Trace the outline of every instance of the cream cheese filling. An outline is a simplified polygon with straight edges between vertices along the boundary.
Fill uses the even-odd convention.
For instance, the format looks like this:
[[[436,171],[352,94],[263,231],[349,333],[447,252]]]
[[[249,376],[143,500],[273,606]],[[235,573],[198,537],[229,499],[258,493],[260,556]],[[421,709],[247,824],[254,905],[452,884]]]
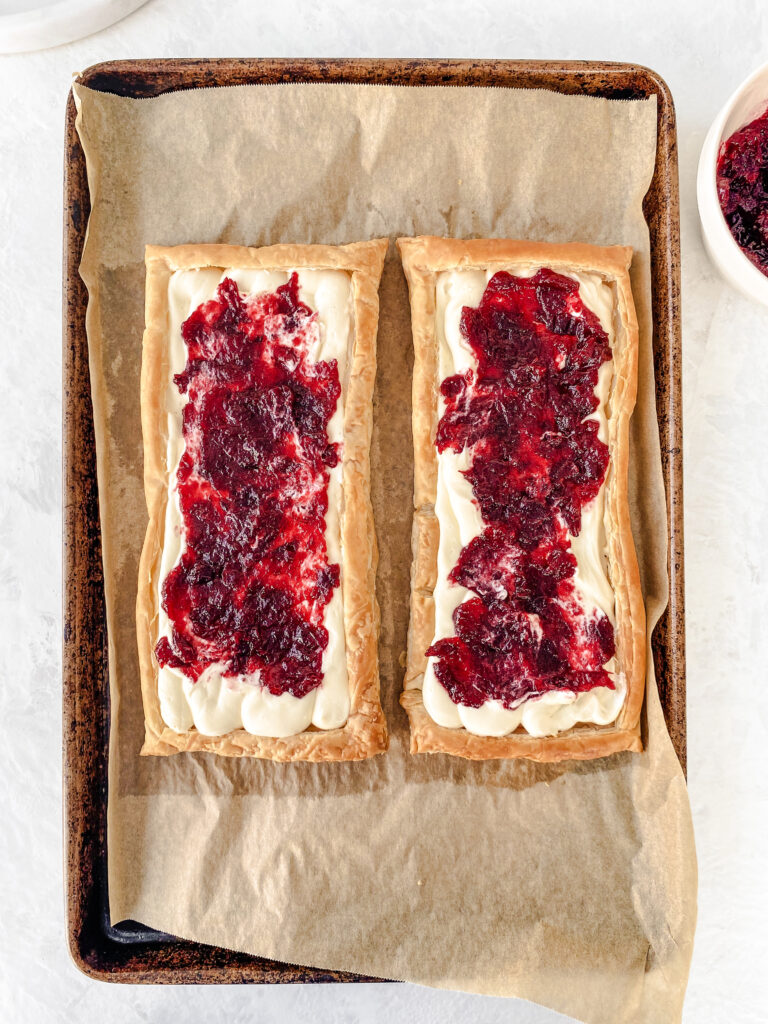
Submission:
[[[431,718],[440,726],[461,728],[481,736],[504,736],[521,726],[532,736],[551,736],[584,722],[606,725],[616,720],[627,692],[624,675],[616,672],[613,658],[607,666],[616,688],[598,687],[586,692],[555,691],[524,701],[514,709],[506,709],[499,701],[489,700],[476,709],[453,702],[434,674],[434,659],[428,658],[422,685],[424,705]],[[440,526],[437,582],[433,593],[435,608],[435,641],[455,635],[453,616],[456,607],[473,594],[464,587],[450,583],[448,577],[463,548],[484,529],[480,511],[462,471],[470,467],[469,452],[448,452],[438,453],[438,477],[435,510]],[[439,380],[477,367],[476,360],[459,330],[462,307],[478,305],[490,278],[499,268],[484,270],[451,270],[438,273],[436,283],[436,324]],[[594,500],[583,510],[580,536],[568,538],[577,562],[574,584],[587,612],[599,608],[615,623],[615,599],[608,575],[605,482]],[[613,289],[598,274],[569,274],[579,285],[581,300],[599,319],[613,347],[615,336]],[[592,417],[599,423],[598,436],[607,444],[610,394],[613,376],[613,360],[601,365],[596,390],[600,405]],[[520,277],[533,276],[541,267],[512,264],[503,268]],[[439,397],[438,416],[444,415],[443,396]]]
[[[311,725],[324,730],[342,727],[350,714],[343,607],[343,567],[341,545],[342,461],[329,472],[325,538],[329,563],[342,565],[342,580],[324,610],[324,624],[330,638],[322,662],[323,684],[300,699],[287,692],[276,697],[260,685],[260,672],[235,677],[222,675],[222,665],[210,665],[196,683],[174,668],[159,668],[158,686],[162,718],[173,731],[186,732],[193,726],[202,734],[215,737],[242,728],[252,735],[283,737],[302,732]],[[169,310],[170,374],[167,391],[168,427],[167,463],[170,483],[166,511],[161,568],[158,581],[159,637],[170,636],[170,623],[159,598],[164,579],[180,559],[185,548],[183,524],[175,481],[179,462],[185,447],[180,423],[185,399],[173,383],[173,375],[184,370],[188,354],[181,332],[181,324],[201,304],[214,296],[217,286],[226,277],[232,278],[244,294],[257,294],[274,290],[288,281],[292,272],[230,268],[223,271],[214,269],[178,270],[170,278],[168,293]],[[337,359],[343,391],[327,428],[330,442],[343,442],[344,405],[354,321],[351,277],[346,271],[302,269],[298,271],[301,300],[318,313],[318,336],[308,356],[314,361]]]

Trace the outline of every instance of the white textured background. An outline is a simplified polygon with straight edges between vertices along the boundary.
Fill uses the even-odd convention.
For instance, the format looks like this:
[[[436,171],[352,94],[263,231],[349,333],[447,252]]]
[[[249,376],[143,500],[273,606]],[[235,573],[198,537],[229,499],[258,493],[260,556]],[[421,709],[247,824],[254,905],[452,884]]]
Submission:
[[[245,1022],[316,1024],[385,1021],[550,1024],[567,1018],[526,1003],[437,992],[406,985],[210,988],[108,986],[88,980],[71,967],[65,948],[60,825],[60,661],[61,177],[64,106],[71,73],[110,58],[169,56],[391,56],[598,58],[647,63],[668,81],[677,105],[682,203],[689,727],[689,775],[700,862],[700,917],[685,1016],[685,1024],[756,1024],[767,1020],[765,958],[768,947],[768,695],[765,691],[768,636],[768,314],[737,295],[720,280],[701,248],[695,200],[695,166],[707,127],[733,88],[768,56],[768,5],[762,0],[475,0],[414,0],[281,0],[277,4],[250,0],[150,0],[147,6],[109,30],[64,48],[0,59],[0,94],[6,97],[0,123],[0,648],[4,653],[0,688],[0,1022]]]

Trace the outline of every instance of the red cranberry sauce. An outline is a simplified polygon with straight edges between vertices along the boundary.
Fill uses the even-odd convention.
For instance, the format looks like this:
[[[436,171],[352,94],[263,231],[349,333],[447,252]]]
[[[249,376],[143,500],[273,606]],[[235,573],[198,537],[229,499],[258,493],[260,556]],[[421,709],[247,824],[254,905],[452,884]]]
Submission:
[[[553,690],[583,691],[614,684],[603,667],[614,654],[613,626],[602,611],[585,609],[573,581],[577,563],[567,535],[579,535],[582,509],[595,498],[605,477],[609,455],[592,415],[599,405],[595,392],[600,366],[612,357],[609,342],[596,316],[582,304],[576,281],[543,268],[530,278],[519,278],[502,271],[493,275],[477,308],[463,307],[460,325],[462,334],[477,360],[477,370],[444,379],[440,387],[446,407],[438,425],[436,444],[439,451],[471,449],[471,466],[465,472],[482,515],[484,531],[464,548],[448,579],[474,593],[458,606],[453,617],[456,636],[436,641],[428,650],[438,679],[455,703],[477,708],[491,698],[511,709],[526,699]]]
[[[299,299],[298,275],[294,273],[288,283],[272,292],[245,298],[231,278],[223,280],[214,298],[200,305],[181,326],[188,353],[186,368],[173,379],[180,392],[188,397],[182,427],[185,446],[176,477],[187,546],[180,561],[163,582],[162,603],[172,625],[170,638],[161,638],[156,647],[157,660],[196,681],[211,664],[221,663],[224,676],[261,671],[261,683],[271,692],[303,696],[322,683],[322,658],[329,639],[323,623],[324,610],[340,580],[339,565],[328,565],[325,538],[328,471],[339,462],[339,446],[329,443],[327,428],[341,392],[337,361],[311,362],[307,354],[318,333],[317,315]]]
[[[721,146],[717,166],[717,188],[721,208],[734,238],[744,253],[764,274],[768,275],[768,108],[761,116],[735,133]]]

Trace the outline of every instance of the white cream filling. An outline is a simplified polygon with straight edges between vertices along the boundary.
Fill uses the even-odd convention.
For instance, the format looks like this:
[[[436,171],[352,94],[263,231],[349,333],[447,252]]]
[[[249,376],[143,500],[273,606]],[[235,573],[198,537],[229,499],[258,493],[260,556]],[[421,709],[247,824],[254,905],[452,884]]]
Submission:
[[[216,736],[241,728],[254,735],[279,738],[302,732],[311,725],[323,730],[344,726],[350,712],[343,611],[343,571],[342,579],[324,611],[324,624],[330,638],[322,660],[323,684],[300,699],[287,692],[276,697],[260,685],[260,672],[234,677],[222,676],[222,665],[211,665],[195,683],[174,668],[160,667],[158,683],[162,718],[176,732],[186,732],[193,726],[203,735]],[[184,551],[183,523],[175,483],[178,464],[184,449],[180,418],[186,398],[179,393],[171,378],[186,366],[187,352],[181,333],[181,324],[201,303],[213,297],[218,284],[226,277],[232,278],[244,294],[259,294],[287,283],[291,272],[235,268],[176,271],[171,277],[168,292],[169,307],[170,375],[167,393],[168,423],[167,460],[171,485],[167,504],[159,588]],[[302,270],[298,270],[301,300],[318,313],[318,340],[308,354],[312,361],[337,359],[343,391],[327,428],[330,442],[342,442],[347,373],[353,333],[352,277],[342,270]],[[341,564],[342,461],[329,474],[325,538],[328,562]],[[159,637],[170,635],[169,620],[159,600]]]
[[[433,659],[429,657],[422,684],[425,709],[437,724],[486,736],[502,736],[522,726],[531,736],[552,736],[581,722],[605,725],[616,720],[627,692],[624,675],[616,672],[614,659],[607,666],[616,688],[598,687],[586,692],[555,691],[524,701],[514,709],[504,708],[499,701],[489,700],[476,709],[453,702],[435,675]],[[437,583],[434,591],[435,613],[435,641],[455,635],[453,615],[457,606],[473,594],[465,588],[449,582],[448,576],[464,547],[483,530],[482,518],[469,483],[461,473],[470,466],[470,454],[466,451],[438,453],[438,479],[435,511],[440,524]],[[477,307],[488,282],[498,268],[490,270],[454,270],[438,273],[436,285],[436,321],[439,380],[477,367],[475,358],[462,336],[459,323],[463,306]],[[608,576],[604,483],[595,499],[583,510],[580,536],[568,538],[578,564],[573,584],[587,612],[600,608],[614,623],[614,594]],[[614,317],[615,303],[611,287],[597,274],[567,274],[578,282],[583,303],[598,317],[613,346],[615,335]],[[608,442],[608,407],[613,375],[613,361],[607,361],[600,369],[596,393],[600,404],[593,417],[599,423],[599,438]],[[520,277],[534,276],[539,266],[510,265],[503,268]],[[442,416],[445,406],[441,396],[437,415]]]

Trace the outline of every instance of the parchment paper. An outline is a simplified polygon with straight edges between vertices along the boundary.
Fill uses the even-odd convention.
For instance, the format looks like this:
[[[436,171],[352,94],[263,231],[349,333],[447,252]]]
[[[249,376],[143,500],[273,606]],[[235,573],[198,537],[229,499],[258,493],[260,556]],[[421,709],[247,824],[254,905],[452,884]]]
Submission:
[[[410,413],[411,342],[406,284],[392,246],[383,278],[372,464],[374,509],[381,557],[376,587],[383,617],[380,650],[383,701],[392,734],[390,752],[368,762],[338,765],[277,764],[200,754],[139,758],[143,728],[134,621],[138,558],[146,525],[139,404],[145,243],[220,242],[259,245],[281,241],[340,243],[383,235],[505,236],[634,246],[633,287],[641,328],[640,397],[632,424],[631,490],[633,515],[650,630],[667,601],[664,499],[653,394],[648,235],[640,206],[653,172],[656,124],[655,101],[615,101],[518,90],[296,84],[193,91],[134,101],[77,87],[78,127],[87,159],[92,208],[81,271],[90,295],[88,315],[108,619],[112,716],[109,770],[109,895],[112,921],[130,918],[179,936],[295,963],[535,1000],[594,1024],[679,1020],[695,925],[696,866],[687,792],[665,725],[652,675],[647,679],[646,753],[549,767],[519,762],[469,763],[441,755],[408,755],[406,716],[398,705],[407,625],[412,481]]]

